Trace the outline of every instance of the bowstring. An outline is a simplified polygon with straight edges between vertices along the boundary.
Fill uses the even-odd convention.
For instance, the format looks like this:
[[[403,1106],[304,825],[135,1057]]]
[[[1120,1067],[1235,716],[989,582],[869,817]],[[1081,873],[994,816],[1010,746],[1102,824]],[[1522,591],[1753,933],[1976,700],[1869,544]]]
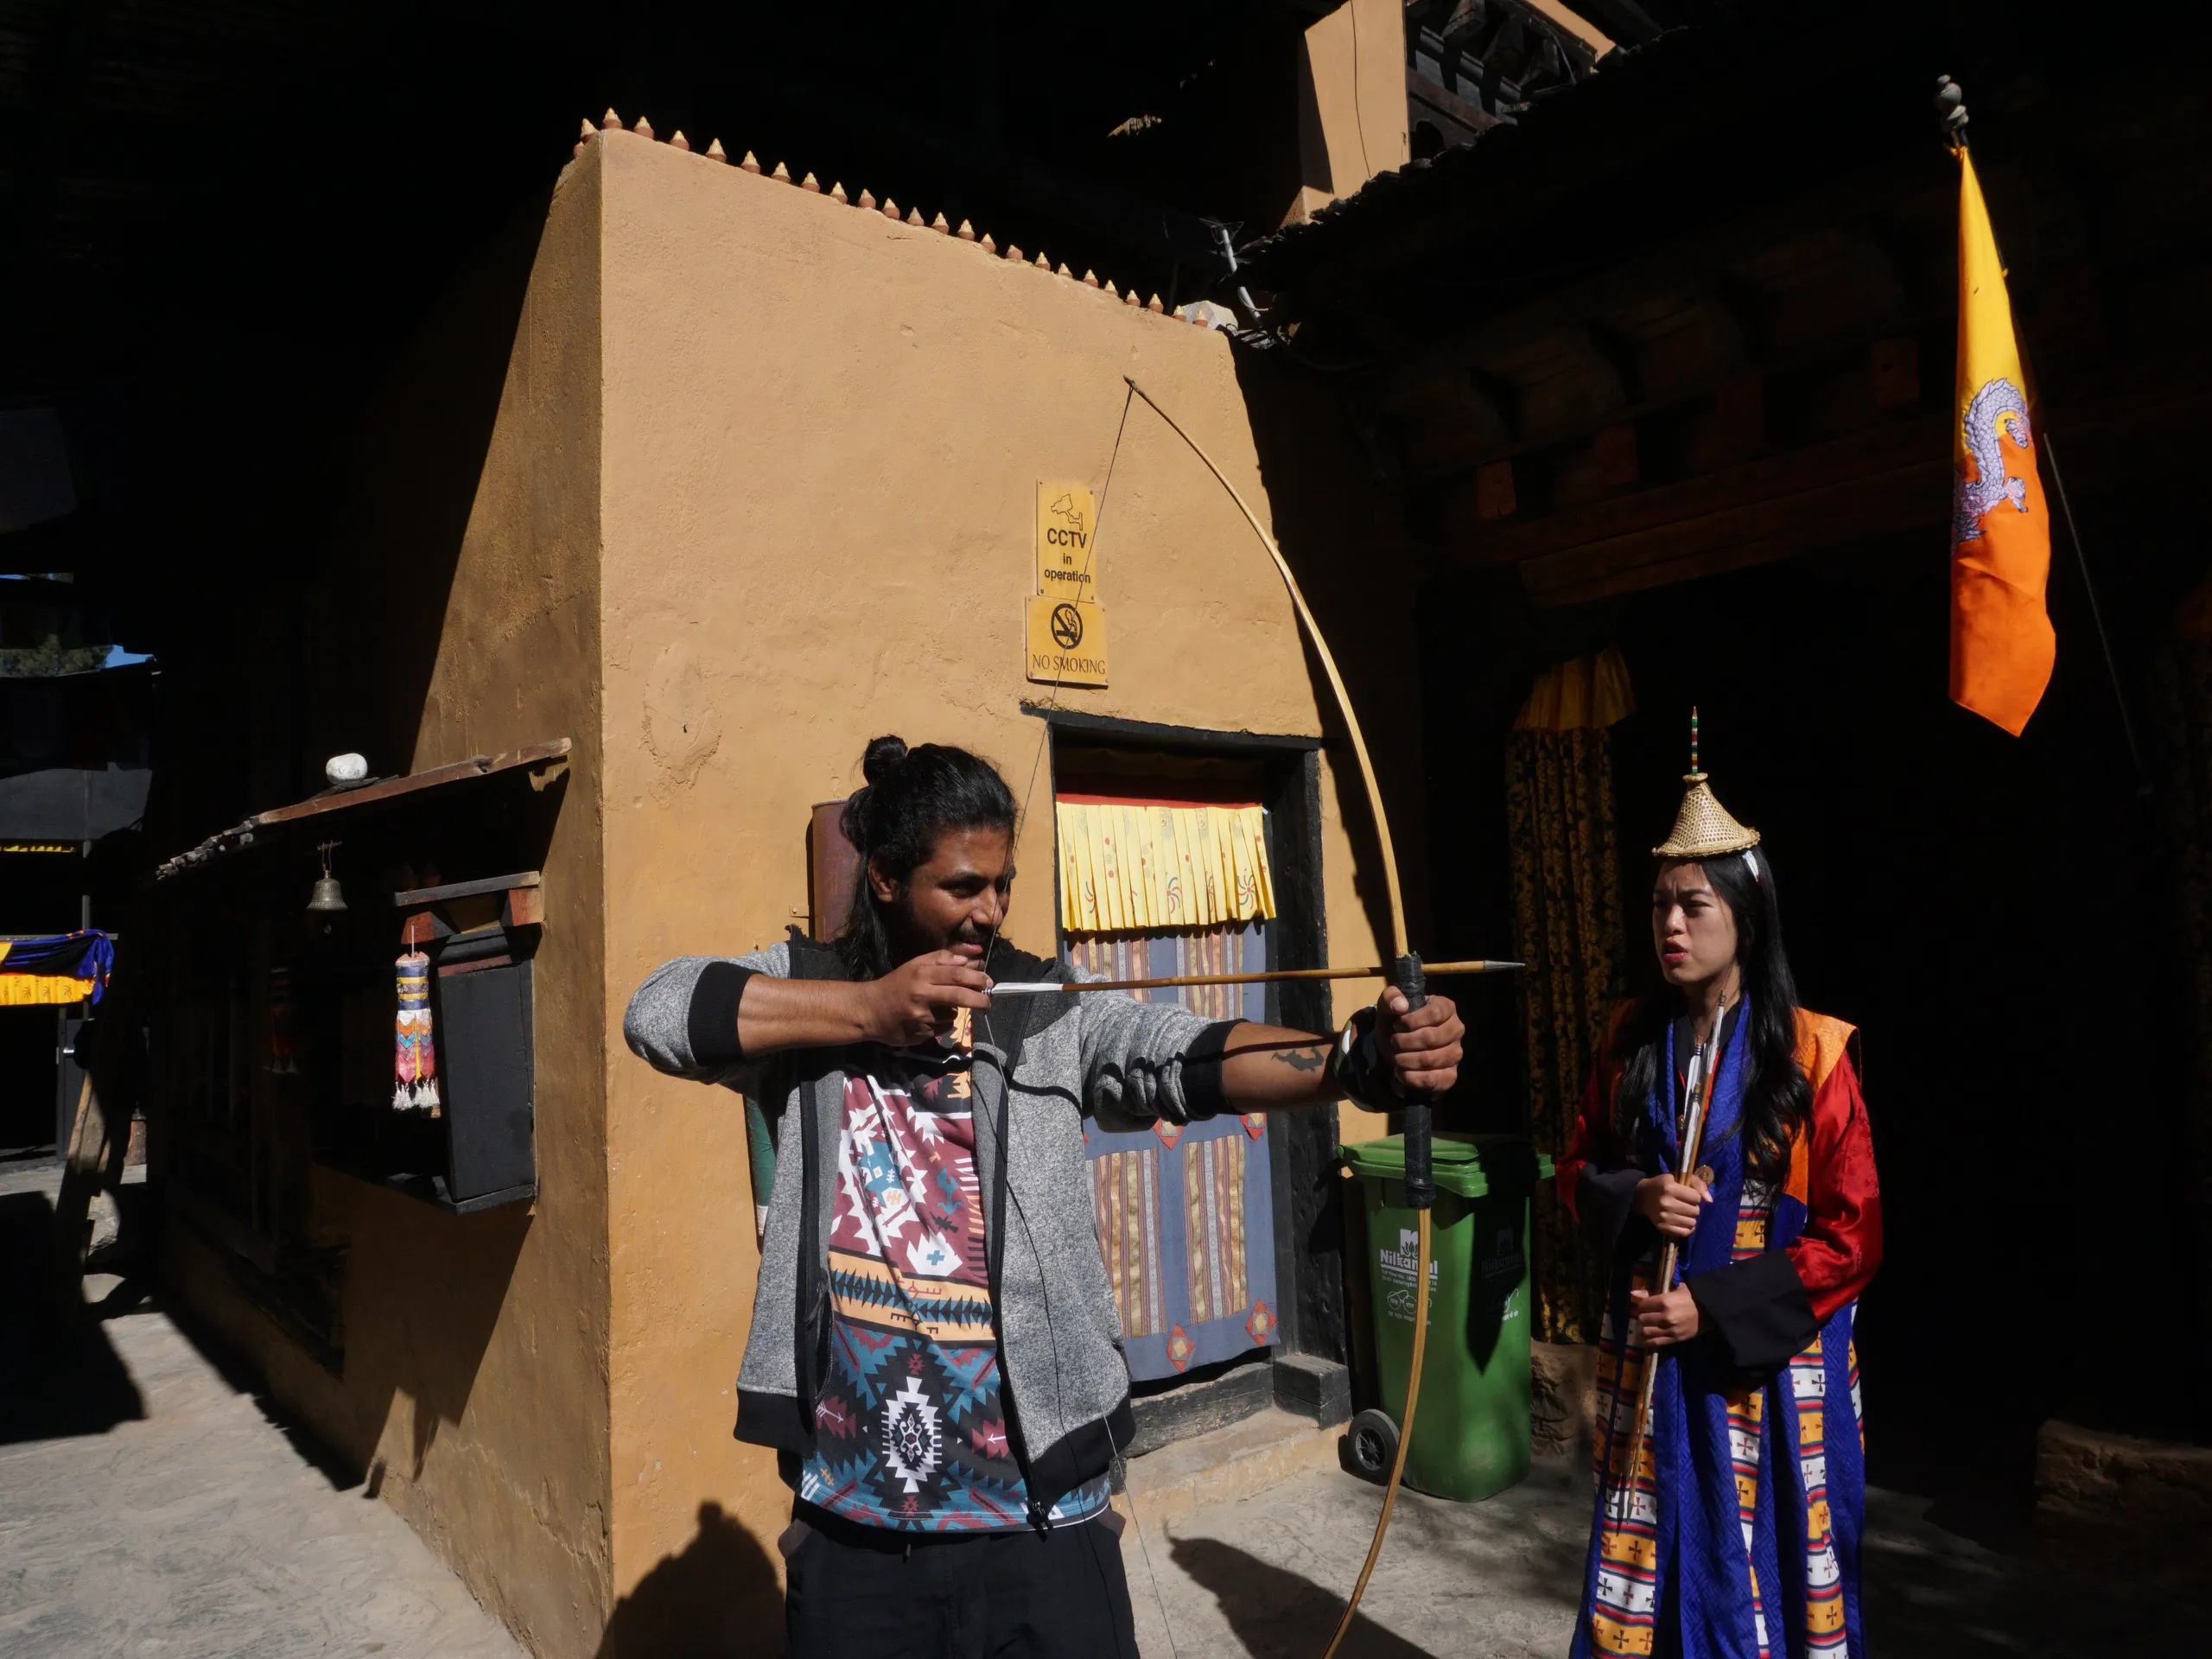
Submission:
[[[1087,583],[1103,523],[1103,514],[1110,496],[1111,483],[1135,392],[1133,381],[1125,393],[1124,404],[1109,455],[1106,474],[1096,499],[1096,512],[1077,585],[1078,594]],[[1047,719],[1042,721],[1039,745],[1033,757],[1032,768],[1016,817],[1014,838],[1016,846],[1027,821],[1045,749],[1051,737],[1051,721]],[[1156,1573],[1153,1571],[1141,1519],[1137,1516],[1135,1497],[1130,1498],[1130,1523],[1138,1529],[1140,1545],[1171,1649],[1179,1658],[1179,1648],[1166,1610]],[[1001,924],[995,924],[987,936],[979,963],[988,976],[993,951],[1003,931],[1003,909]],[[1065,672],[1067,653],[1063,651],[1044,709],[1048,711],[1055,708]],[[1009,1054],[1002,1072],[1002,1082],[1010,1103],[1014,1071],[1019,1052]],[[1057,1334],[1053,1328],[1048,1299],[1046,1306],[1046,1325],[1056,1357],[1055,1373],[1057,1376]],[[1112,1447],[1112,1465],[1116,1471],[1124,1468],[1119,1447]],[[1007,1157],[1006,1135],[1001,1135],[997,1155],[1002,1160]],[[1023,1222],[1025,1231],[1028,1226],[1025,1217]]]
[[[1096,499],[1092,531],[1076,587],[1079,595],[1087,587],[1110,494],[1112,479],[1136,389],[1131,382],[1125,397],[1103,482]],[[1042,760],[1052,736],[1050,712],[1055,709],[1065,669],[1067,653],[1063,650],[1043,709],[1040,734],[1014,824],[1013,845],[1017,846],[1027,819]],[[988,931],[979,964],[988,976],[991,957],[1003,929],[1003,908],[1001,921]]]

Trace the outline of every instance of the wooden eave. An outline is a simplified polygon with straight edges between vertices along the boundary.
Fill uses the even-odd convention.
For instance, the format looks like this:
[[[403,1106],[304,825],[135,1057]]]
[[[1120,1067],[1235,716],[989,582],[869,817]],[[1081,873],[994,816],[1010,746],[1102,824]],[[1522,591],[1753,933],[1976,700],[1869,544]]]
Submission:
[[[1737,466],[1563,510],[1501,521],[1427,550],[1426,569],[1458,579],[1485,568],[1516,568],[1524,590],[1541,607],[1575,604],[1913,531],[1926,532],[1932,556],[1941,556],[1952,503],[1951,417],[1948,410],[1917,409],[1863,431],[1749,461]],[[2212,353],[2171,358],[2151,372],[2110,370],[2065,378],[2047,395],[2055,441],[2063,448],[2068,483],[2074,491],[2106,486],[2133,467],[2189,462],[2189,436],[2212,417]]]
[[[260,845],[276,834],[308,828],[336,831],[348,823],[382,810],[421,803],[445,791],[458,791],[504,773],[527,773],[532,787],[543,788],[566,770],[573,741],[563,738],[493,755],[476,757],[412,774],[383,779],[353,788],[327,791],[302,801],[257,814],[164,861],[156,869],[156,880],[165,881]]]

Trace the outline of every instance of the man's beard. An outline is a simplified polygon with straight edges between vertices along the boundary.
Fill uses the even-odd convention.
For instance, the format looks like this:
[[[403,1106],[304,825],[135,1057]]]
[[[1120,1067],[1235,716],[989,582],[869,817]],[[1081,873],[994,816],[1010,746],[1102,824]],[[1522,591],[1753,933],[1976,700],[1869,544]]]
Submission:
[[[965,944],[980,951],[990,943],[989,931],[976,925],[971,918],[966,918],[948,936],[925,929],[903,896],[888,906],[887,918],[897,962],[904,962],[928,953],[953,950]]]

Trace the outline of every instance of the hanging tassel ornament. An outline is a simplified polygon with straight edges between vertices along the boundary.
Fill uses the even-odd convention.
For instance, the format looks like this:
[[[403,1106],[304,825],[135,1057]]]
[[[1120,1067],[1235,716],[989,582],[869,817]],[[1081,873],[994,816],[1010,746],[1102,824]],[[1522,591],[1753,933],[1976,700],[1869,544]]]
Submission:
[[[396,960],[397,1005],[396,1027],[394,1109],[441,1115],[442,1103],[437,1084],[432,1017],[429,989],[430,966],[429,957],[418,948],[417,923],[427,924],[427,918],[410,918],[403,940],[410,947]]]
[[[264,1069],[271,1074],[288,1076],[299,1074],[298,1007],[292,969],[286,965],[272,965],[269,970],[268,1002],[268,1039],[269,1059]]]

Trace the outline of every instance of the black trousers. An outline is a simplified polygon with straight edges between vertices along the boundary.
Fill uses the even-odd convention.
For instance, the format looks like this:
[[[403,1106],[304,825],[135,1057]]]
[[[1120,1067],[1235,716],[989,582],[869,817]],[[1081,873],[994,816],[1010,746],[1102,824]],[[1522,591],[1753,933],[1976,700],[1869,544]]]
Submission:
[[[786,1618],[788,1659],[1137,1659],[1131,1603],[1116,1533],[1099,1519],[1051,1529],[959,1535],[905,1535],[838,1522],[817,1514],[804,1515],[788,1536]]]

